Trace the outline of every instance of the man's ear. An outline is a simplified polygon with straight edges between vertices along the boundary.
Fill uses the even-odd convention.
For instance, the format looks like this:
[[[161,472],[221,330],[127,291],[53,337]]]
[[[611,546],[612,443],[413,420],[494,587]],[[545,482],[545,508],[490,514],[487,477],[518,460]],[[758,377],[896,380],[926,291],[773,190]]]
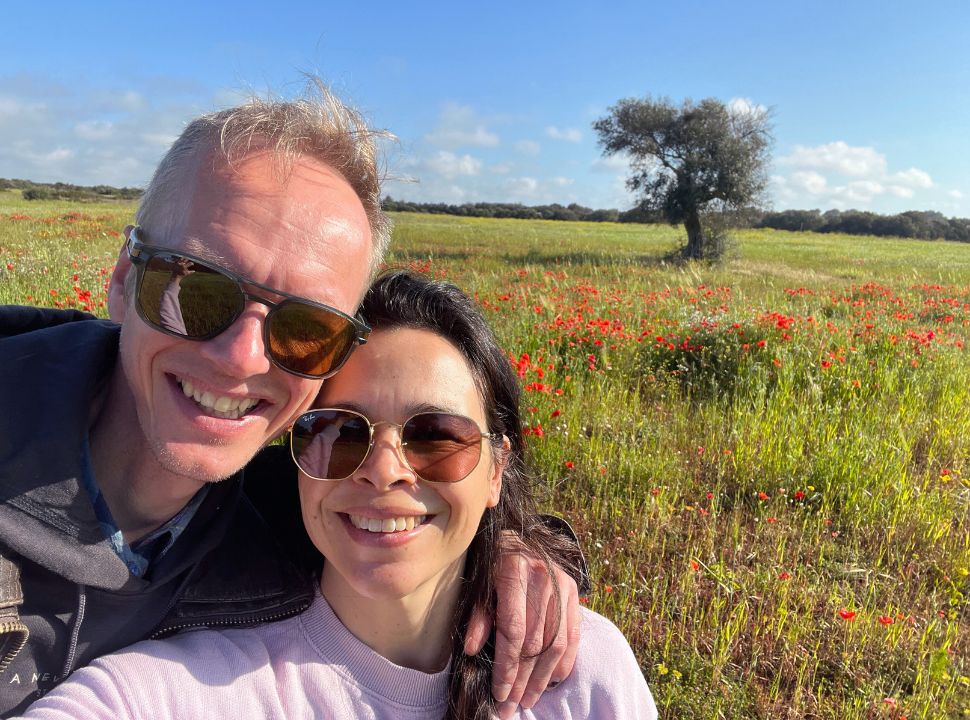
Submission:
[[[127,309],[126,279],[132,270],[132,266],[127,253],[127,241],[134,226],[128,224],[124,229],[125,241],[120,250],[118,258],[110,279],[108,294],[108,310],[110,319],[119,324],[123,322]]]
[[[489,494],[486,507],[493,507],[497,506],[501,497],[502,484],[502,480],[511,450],[511,444],[507,436],[503,436],[502,448],[493,452],[492,474],[489,483]]]

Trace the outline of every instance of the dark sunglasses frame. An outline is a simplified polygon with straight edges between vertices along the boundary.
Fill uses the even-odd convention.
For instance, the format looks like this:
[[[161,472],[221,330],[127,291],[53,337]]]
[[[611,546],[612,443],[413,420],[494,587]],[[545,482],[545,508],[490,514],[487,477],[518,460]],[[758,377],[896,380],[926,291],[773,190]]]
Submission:
[[[366,343],[371,330],[367,324],[333,307],[274,289],[232,272],[210,261],[179,250],[174,250],[145,244],[135,235],[141,229],[136,227],[130,230],[126,245],[128,256],[137,273],[135,296],[135,304],[139,317],[148,325],[159,332],[186,340],[205,341],[216,337],[231,327],[241,315],[247,301],[257,302],[271,308],[263,322],[263,338],[267,356],[280,369],[297,376],[313,379],[326,379],[336,373],[349,358],[355,348]],[[240,311],[222,328],[202,336],[192,336],[179,333],[154,322],[147,317],[140,300],[145,272],[149,261],[157,255],[168,255],[189,260],[229,279],[235,284],[243,300]],[[355,331],[355,336],[342,356],[325,374],[308,374],[288,367],[275,357],[271,350],[270,326],[272,315],[289,304],[297,304],[325,311],[349,323]],[[283,298],[281,302],[275,302],[247,290],[246,285]]]
[[[462,481],[472,474],[481,462],[483,451],[482,438],[496,441],[502,438],[502,434],[484,432],[472,418],[456,413],[433,411],[426,411],[413,414],[400,424],[387,421],[372,422],[362,413],[344,408],[316,408],[308,411],[299,416],[289,430],[290,452],[293,461],[302,472],[312,479],[327,482],[337,482],[349,478],[363,466],[369,457],[374,446],[374,432],[376,427],[386,425],[397,428],[400,441],[400,455],[404,462],[418,478],[427,482],[448,484]],[[464,476],[450,480],[435,480],[423,477],[408,459],[405,449],[408,443],[403,440],[404,429],[410,421],[425,415],[442,415],[466,420],[479,431],[478,456],[475,463]],[[369,436],[368,444],[363,456],[355,468],[345,476],[340,478],[323,478],[307,473],[298,460],[294,440],[295,426],[311,416],[308,423],[311,427],[319,413],[330,413],[332,412],[342,413],[358,417],[367,424]],[[305,444],[309,446],[313,438]]]

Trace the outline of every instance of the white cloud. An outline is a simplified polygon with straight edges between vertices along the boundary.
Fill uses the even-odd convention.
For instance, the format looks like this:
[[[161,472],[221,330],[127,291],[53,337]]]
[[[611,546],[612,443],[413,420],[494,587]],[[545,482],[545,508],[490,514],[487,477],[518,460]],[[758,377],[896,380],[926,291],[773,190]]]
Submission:
[[[551,178],[550,183],[555,186],[560,187],[567,187],[572,185],[576,182],[573,178],[563,177],[559,176]]]
[[[555,126],[550,126],[546,128],[546,134],[552,139],[576,143],[580,142],[582,139],[582,134],[577,128],[559,128]]]
[[[909,198],[913,197],[914,193],[913,189],[911,188],[895,185],[890,185],[886,187],[886,191],[893,196],[901,198]]]
[[[775,199],[787,207],[811,206],[834,207],[865,207],[879,199],[887,209],[893,199],[910,200],[916,197],[918,191],[932,188],[934,184],[930,174],[916,167],[890,173],[886,156],[870,146],[852,146],[842,140],[812,147],[796,146],[790,155],[778,159],[778,166],[791,169],[787,175],[776,175],[771,178]],[[903,206],[891,211],[896,212],[907,208]]]
[[[957,189],[947,191],[948,196],[955,199],[961,199],[964,197],[964,193]]]
[[[177,138],[178,135],[166,133],[144,133],[140,135],[140,139],[145,143],[149,145],[160,147],[167,149]]]
[[[877,182],[866,180],[849,182],[843,191],[840,187],[834,190],[851,201],[866,203],[876,196],[886,192],[886,188]]]
[[[441,150],[427,157],[407,162],[405,165],[411,168],[420,176],[430,174],[448,179],[452,179],[461,176],[477,176],[482,170],[482,161],[468,154],[458,155],[449,151]]]
[[[499,174],[507,174],[512,171],[514,165],[510,162],[501,162],[490,165],[488,169],[490,173]]]
[[[885,174],[886,168],[886,157],[871,147],[853,147],[842,141],[812,147],[796,145],[791,155],[780,159],[780,164],[804,168],[811,168],[840,173],[847,176],[862,177]]]
[[[827,190],[827,179],[822,175],[813,171],[796,171],[790,177],[790,181],[791,185],[810,194],[817,195],[823,193]]]
[[[591,169],[593,172],[613,174],[621,174],[625,175],[630,171],[631,165],[631,159],[624,152],[607,156],[601,157],[592,162]]]
[[[498,145],[500,141],[498,135],[488,129],[485,123],[479,118],[471,107],[449,104],[442,111],[438,125],[433,131],[425,136],[425,140],[430,144],[453,149],[466,146],[493,147]]]
[[[16,117],[22,110],[22,103],[17,99],[12,97],[0,96],[0,118],[7,117]]]
[[[0,163],[4,175],[44,182],[60,181],[88,185],[139,186],[146,182],[164,151],[185,126],[187,120],[212,107],[212,98],[204,88],[193,90],[183,84],[169,91],[163,78],[151,78],[151,93],[143,92],[137,87],[115,88],[82,82],[71,85],[58,84],[43,76],[0,77]]]
[[[909,187],[922,188],[929,188],[933,186],[932,180],[929,174],[916,168],[911,168],[907,170],[895,173],[891,177],[893,182]]]
[[[79,123],[74,128],[76,135],[83,140],[94,141],[104,140],[109,138],[113,135],[114,125],[112,122],[101,120],[92,120]]]
[[[140,93],[130,90],[122,93],[119,98],[119,106],[123,109],[129,112],[137,112],[147,108],[147,103],[144,97]]]
[[[539,187],[539,183],[537,179],[525,176],[524,177],[510,178],[502,185],[512,196],[512,201],[519,201],[525,199],[529,199],[534,197]]]
[[[730,98],[727,104],[728,111],[735,115],[763,114],[768,112],[767,106],[755,103],[750,98],[740,97]]]
[[[539,155],[541,148],[540,144],[537,142],[529,140],[522,140],[515,143],[514,148],[519,154],[532,157]]]
[[[46,151],[36,151],[30,142],[17,142],[10,149],[10,154],[22,161],[50,172],[58,172],[65,163],[75,157],[75,150],[63,147],[59,147]]]

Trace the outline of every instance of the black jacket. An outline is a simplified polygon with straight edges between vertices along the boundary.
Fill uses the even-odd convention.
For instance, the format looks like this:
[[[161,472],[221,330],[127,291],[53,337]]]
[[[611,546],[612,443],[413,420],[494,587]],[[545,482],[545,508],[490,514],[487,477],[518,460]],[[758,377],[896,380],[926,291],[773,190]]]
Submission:
[[[101,655],[147,637],[157,637],[186,627],[254,624],[291,615],[306,609],[312,597],[312,575],[293,561],[293,550],[285,550],[243,492],[242,473],[213,486],[188,527],[146,578],[133,577],[102,534],[89,499],[79,479],[81,451],[91,404],[110,377],[117,358],[119,326],[78,312],[0,306],[0,713],[0,717],[22,708],[80,666]],[[292,469],[277,456],[262,472],[292,474]],[[266,507],[270,517],[284,517],[294,509]],[[16,653],[25,631],[30,631],[25,645]],[[125,438],[118,438],[119,452],[124,452]],[[260,501],[275,502],[272,492]],[[279,503],[293,501],[280,495]]]

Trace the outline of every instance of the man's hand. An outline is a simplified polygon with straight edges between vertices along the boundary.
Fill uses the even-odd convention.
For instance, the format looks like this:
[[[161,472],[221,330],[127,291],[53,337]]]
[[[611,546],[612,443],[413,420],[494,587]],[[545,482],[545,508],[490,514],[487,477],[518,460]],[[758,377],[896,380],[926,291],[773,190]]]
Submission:
[[[544,563],[520,549],[504,550],[498,562],[495,661],[493,671],[492,692],[499,705],[500,718],[510,718],[518,705],[530,709],[548,686],[563,681],[572,670],[578,649],[580,616],[576,582],[557,566],[553,568],[561,599],[558,610],[551,576]],[[492,618],[479,611],[472,616],[465,642],[465,654],[474,655],[482,649],[491,631]],[[549,649],[539,654],[546,645]]]

